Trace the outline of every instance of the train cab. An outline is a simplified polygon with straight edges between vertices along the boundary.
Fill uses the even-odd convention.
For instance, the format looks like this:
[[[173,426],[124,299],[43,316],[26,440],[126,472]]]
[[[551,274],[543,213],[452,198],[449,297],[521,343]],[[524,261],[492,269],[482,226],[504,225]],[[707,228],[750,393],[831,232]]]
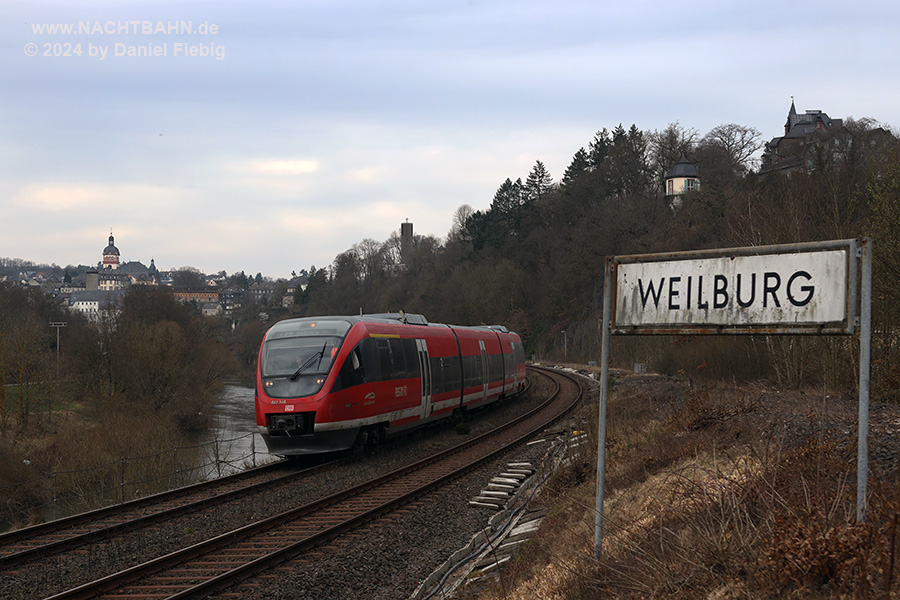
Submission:
[[[256,422],[270,453],[286,456],[339,451],[376,440],[515,394],[524,380],[524,355],[518,335],[488,327],[469,328],[432,324],[419,315],[389,314],[347,317],[320,317],[284,320],[272,326],[266,334],[259,352],[256,388]]]

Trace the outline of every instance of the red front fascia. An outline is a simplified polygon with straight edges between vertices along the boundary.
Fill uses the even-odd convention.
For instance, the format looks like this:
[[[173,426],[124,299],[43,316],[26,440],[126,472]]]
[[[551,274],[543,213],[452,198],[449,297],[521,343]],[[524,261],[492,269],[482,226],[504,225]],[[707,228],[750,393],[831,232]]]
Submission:
[[[309,397],[291,399],[271,398],[265,394],[261,376],[257,368],[257,384],[256,417],[258,425],[267,426],[266,415],[294,412],[316,412],[315,423],[328,423],[368,418],[422,405],[421,392],[422,386],[420,378],[374,382],[331,393],[341,367],[349,354],[363,338],[385,336],[428,339],[429,352],[434,356],[456,356],[455,341],[449,329],[444,331],[412,325],[361,322],[354,325],[346,335],[323,385],[319,392]],[[393,424],[407,422],[411,419],[404,419]]]
[[[356,324],[350,330],[345,337],[320,390],[311,396],[294,398],[271,398],[265,393],[259,366],[256,370],[256,395],[255,402],[257,426],[268,426],[266,415],[275,414],[310,412],[316,412],[316,422],[321,422],[324,415],[330,413],[329,392],[336,378],[340,367],[349,353],[359,340],[361,328],[360,324]],[[256,365],[261,364],[262,354],[262,343]]]

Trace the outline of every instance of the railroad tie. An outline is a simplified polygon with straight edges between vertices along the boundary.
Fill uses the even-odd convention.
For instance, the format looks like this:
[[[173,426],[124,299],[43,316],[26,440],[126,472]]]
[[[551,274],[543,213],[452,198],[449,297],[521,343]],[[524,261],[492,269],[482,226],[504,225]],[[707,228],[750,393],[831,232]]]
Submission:
[[[513,462],[508,464],[508,468],[513,469],[526,469],[533,473],[534,469],[530,462]]]
[[[509,498],[510,493],[506,491],[499,491],[483,490],[481,493],[482,496],[501,498]]]
[[[477,580],[511,559],[511,555],[522,545],[526,543],[532,534],[539,529],[541,523],[546,513],[544,508],[530,513],[517,520],[517,524],[502,538],[497,540],[483,551],[477,559],[474,567],[468,578],[469,582]]]
[[[470,506],[491,508],[497,510],[503,509],[509,499],[528,477],[534,473],[534,469],[529,462],[512,462],[507,464],[506,470],[491,479],[486,488],[482,490],[478,496],[468,502]]]
[[[518,479],[502,477],[495,477],[491,479],[491,482],[499,484],[504,484],[513,486],[517,487],[520,485],[520,481]]]
[[[480,497],[476,497],[476,499],[470,500],[468,504],[471,506],[480,507],[490,508],[495,510],[499,510],[506,504],[498,501],[483,501]]]

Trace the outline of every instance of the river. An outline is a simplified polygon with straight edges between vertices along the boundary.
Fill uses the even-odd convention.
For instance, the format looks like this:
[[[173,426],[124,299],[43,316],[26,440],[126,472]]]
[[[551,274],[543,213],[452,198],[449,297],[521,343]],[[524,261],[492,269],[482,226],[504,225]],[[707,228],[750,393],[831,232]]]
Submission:
[[[215,477],[228,474],[271,461],[275,458],[270,456],[255,424],[254,399],[254,388],[245,386],[230,384],[225,387],[218,403],[215,408],[216,414],[209,436],[206,451],[208,462],[207,477]]]

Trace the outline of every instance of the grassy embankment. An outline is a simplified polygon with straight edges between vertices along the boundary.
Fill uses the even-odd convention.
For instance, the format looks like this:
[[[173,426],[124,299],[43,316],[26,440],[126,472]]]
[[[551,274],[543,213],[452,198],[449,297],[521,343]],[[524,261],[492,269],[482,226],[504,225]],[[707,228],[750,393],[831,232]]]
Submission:
[[[575,461],[555,475],[538,500],[549,510],[541,529],[501,574],[477,594],[479,599],[624,598],[900,598],[896,572],[898,505],[896,450],[898,411],[893,405],[873,409],[870,500],[867,522],[856,523],[856,399],[808,391],[789,393],[761,386],[695,385],[685,378],[627,375],[615,380],[609,403],[604,545],[601,561],[593,558],[597,404],[591,402],[582,415],[592,440],[582,446]]]
[[[0,531],[9,526],[22,526],[142,496],[191,482],[200,476],[193,468],[198,462],[197,434],[181,429],[178,421],[149,407],[126,403],[120,398],[95,398],[87,402],[54,400],[46,412],[34,413],[23,427],[10,418],[9,428],[0,438]]]

